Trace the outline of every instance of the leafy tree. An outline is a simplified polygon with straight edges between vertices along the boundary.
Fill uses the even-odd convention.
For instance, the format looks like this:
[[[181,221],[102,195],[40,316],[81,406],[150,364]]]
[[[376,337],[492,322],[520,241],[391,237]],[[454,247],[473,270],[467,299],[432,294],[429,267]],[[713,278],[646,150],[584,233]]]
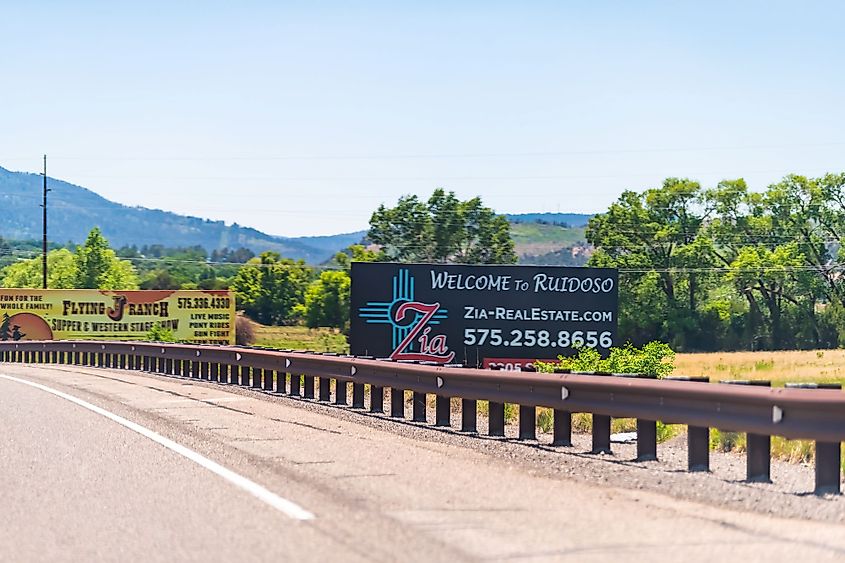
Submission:
[[[497,215],[489,208],[484,206],[478,197],[465,201],[459,201],[453,193],[437,188],[427,202],[423,202],[415,195],[401,197],[395,207],[389,208],[382,205],[372,214],[368,236],[373,243],[381,246],[385,259],[406,262],[416,261],[442,263],[481,263],[485,264],[514,263],[517,259],[511,237],[509,224],[504,216]]]
[[[150,290],[172,290],[179,289],[182,285],[173,276],[169,270],[159,269],[150,273],[152,274],[139,284],[141,289]]]
[[[342,251],[337,253],[328,263],[329,266],[336,266],[345,270],[350,270],[352,262],[376,262],[384,260],[384,254],[380,251],[373,251],[362,245],[351,245]]]
[[[66,249],[51,250],[47,255],[48,271],[48,287],[52,289],[68,289],[75,288],[76,272],[75,259],[73,253]],[[41,257],[25,260],[10,265],[3,270],[2,283],[3,287],[14,288],[41,288],[43,279],[42,259]]]
[[[314,328],[322,326],[340,328],[346,331],[349,323],[350,295],[351,282],[349,274],[345,271],[323,271],[318,279],[309,286],[305,296],[306,323],[309,327]]]
[[[311,269],[307,267],[303,261],[295,261],[288,259],[281,259],[277,252],[264,252],[259,257],[252,259],[238,271],[232,282],[232,288],[236,294],[239,304],[250,317],[264,324],[280,324],[294,321],[294,311],[297,305],[301,305],[304,301],[305,292],[313,276]]]
[[[712,241],[701,229],[708,217],[699,184],[690,180],[669,178],[659,187],[639,193],[626,190],[607,212],[591,218],[586,231],[587,240],[597,248],[589,264],[598,267],[612,267],[626,269],[620,294],[621,316],[629,324],[622,333],[623,338],[639,342],[655,339],[669,341],[679,348],[697,338],[701,322],[700,303],[707,290],[705,270],[712,265]],[[654,291],[662,292],[662,297],[655,296]]]
[[[84,245],[77,247],[75,258],[76,273],[74,286],[78,288],[107,289],[138,289],[137,275],[130,261],[119,259],[114,251],[110,248],[107,240],[102,234],[98,227],[94,227],[90,232]]]

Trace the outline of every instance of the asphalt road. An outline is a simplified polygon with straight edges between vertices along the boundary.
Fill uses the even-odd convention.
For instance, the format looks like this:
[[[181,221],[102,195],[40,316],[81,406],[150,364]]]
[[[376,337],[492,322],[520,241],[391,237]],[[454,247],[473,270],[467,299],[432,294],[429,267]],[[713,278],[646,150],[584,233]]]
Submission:
[[[589,485],[532,474],[504,460],[436,441],[416,440],[299,407],[295,401],[267,401],[262,396],[227,392],[225,387],[136,373],[69,367],[0,366],[0,561],[373,561],[554,560],[741,561],[845,560],[845,529],[840,525],[778,518],[703,505],[646,492]]]

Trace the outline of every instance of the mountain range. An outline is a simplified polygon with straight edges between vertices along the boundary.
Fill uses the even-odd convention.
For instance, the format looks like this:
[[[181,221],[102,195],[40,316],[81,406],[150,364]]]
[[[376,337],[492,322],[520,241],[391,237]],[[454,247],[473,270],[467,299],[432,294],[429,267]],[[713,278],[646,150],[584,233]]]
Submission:
[[[49,177],[49,239],[56,242],[81,244],[93,226],[98,226],[116,249],[127,244],[138,246],[160,244],[169,247],[203,246],[209,252],[215,249],[245,247],[256,253],[271,250],[284,256],[316,264],[327,260],[339,250],[363,241],[366,231],[323,236],[285,237],[270,235],[249,227],[142,207],[132,207],[111,201],[86,188]],[[583,227],[592,215],[559,213],[508,214],[518,254],[523,258],[533,259],[534,264],[544,254],[563,254],[566,262],[569,247],[583,245]],[[11,171],[0,167],[0,236],[7,239],[40,239],[42,230],[42,175]]]

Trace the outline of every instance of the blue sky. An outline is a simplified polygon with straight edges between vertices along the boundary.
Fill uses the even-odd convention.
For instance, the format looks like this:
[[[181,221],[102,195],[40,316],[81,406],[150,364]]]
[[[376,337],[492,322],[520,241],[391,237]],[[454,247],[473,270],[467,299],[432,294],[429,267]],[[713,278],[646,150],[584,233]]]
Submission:
[[[324,234],[365,228],[372,209],[410,192],[424,196],[440,185],[465,198],[478,195],[500,212],[601,212],[624,189],[645,189],[670,176],[692,177],[709,186],[724,178],[744,177],[758,190],[789,172],[812,175],[845,170],[845,33],[845,4],[838,2],[237,2],[144,2],[129,6],[114,2],[2,2],[0,35],[0,167],[38,172],[42,153],[48,153],[50,175],[85,186],[113,200],[249,225],[276,235]]]

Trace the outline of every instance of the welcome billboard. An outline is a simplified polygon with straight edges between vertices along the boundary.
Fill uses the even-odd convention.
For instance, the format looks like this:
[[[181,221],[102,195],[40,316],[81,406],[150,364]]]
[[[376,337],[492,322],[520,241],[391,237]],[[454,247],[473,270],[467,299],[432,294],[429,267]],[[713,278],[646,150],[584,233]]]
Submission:
[[[350,349],[353,354],[408,360],[518,369],[536,360],[552,360],[583,346],[594,348],[603,354],[615,343],[618,307],[618,272],[612,269],[529,266],[489,266],[371,263],[352,263]]]
[[[224,290],[134,290],[75,290],[11,289],[0,288],[0,340],[41,340],[88,339],[111,340],[142,340],[155,325],[171,330],[178,341],[205,344],[235,344],[235,300],[231,292]]]

